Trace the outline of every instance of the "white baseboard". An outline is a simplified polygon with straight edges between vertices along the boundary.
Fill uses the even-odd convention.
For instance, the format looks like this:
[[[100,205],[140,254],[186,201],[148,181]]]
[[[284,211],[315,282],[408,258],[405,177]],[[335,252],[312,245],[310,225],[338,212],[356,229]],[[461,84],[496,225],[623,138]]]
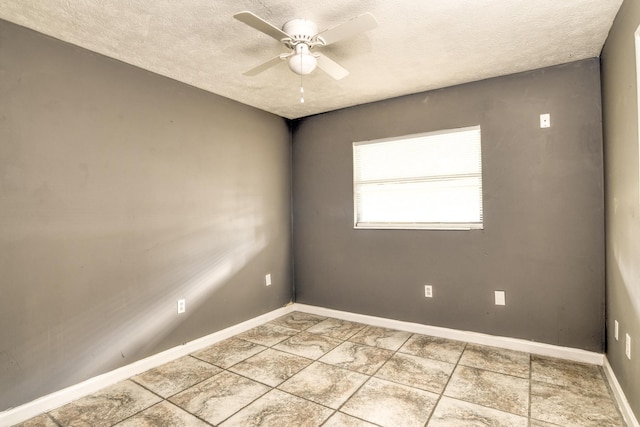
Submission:
[[[457,330],[383,318],[373,316],[358,314],[302,304],[295,303],[293,306],[295,311],[301,311],[319,315],[357,322],[375,326],[401,330],[410,332],[462,341],[524,352],[601,366],[603,366],[604,354],[593,352],[572,348],[564,347],[512,338],[496,336],[473,332]]]
[[[605,375],[611,387],[613,393],[623,417],[628,427],[640,427],[638,420],[635,416],[612,368],[608,360],[605,355],[603,368]]]
[[[294,310],[293,305],[288,305],[206,336],[162,352],[74,385],[42,397],[17,407],[0,412],[0,426],[5,427],[19,423],[93,393],[114,384],[181,357],[192,353],[269,321],[286,314]]]

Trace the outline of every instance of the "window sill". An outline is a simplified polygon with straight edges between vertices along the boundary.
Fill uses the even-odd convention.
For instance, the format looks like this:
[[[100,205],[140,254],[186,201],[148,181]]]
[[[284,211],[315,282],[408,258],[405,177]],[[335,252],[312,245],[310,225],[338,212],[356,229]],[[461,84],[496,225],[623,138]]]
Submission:
[[[381,229],[388,230],[392,229],[403,230],[458,230],[462,231],[469,230],[482,230],[484,228],[482,223],[356,223],[353,229]]]

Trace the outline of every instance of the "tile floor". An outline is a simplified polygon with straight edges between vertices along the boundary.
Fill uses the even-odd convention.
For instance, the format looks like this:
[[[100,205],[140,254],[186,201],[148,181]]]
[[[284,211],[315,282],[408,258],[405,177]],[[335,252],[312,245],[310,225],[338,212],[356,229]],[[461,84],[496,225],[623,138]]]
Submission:
[[[298,312],[294,312],[222,342],[146,372],[21,424],[19,426],[113,426],[130,427],[153,426],[350,426],[437,427],[500,426],[546,427],[595,426],[600,427],[624,425],[599,367],[376,327]]]

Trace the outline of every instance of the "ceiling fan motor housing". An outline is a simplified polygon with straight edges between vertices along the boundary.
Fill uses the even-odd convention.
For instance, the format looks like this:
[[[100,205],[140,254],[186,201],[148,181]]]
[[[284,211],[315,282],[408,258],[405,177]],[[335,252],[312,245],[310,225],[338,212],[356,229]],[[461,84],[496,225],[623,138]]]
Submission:
[[[285,45],[293,50],[297,44],[302,43],[306,44],[310,47],[313,47],[316,43],[314,39],[318,32],[318,26],[313,22],[306,19],[295,19],[285,23],[281,30],[291,37],[291,41],[285,41]]]

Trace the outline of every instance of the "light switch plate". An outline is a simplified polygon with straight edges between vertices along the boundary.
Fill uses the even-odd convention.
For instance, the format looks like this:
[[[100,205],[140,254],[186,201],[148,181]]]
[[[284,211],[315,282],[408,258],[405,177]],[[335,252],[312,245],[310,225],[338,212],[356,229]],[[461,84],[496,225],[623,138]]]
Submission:
[[[495,305],[502,305],[502,306],[506,305],[505,291],[495,291]]]

